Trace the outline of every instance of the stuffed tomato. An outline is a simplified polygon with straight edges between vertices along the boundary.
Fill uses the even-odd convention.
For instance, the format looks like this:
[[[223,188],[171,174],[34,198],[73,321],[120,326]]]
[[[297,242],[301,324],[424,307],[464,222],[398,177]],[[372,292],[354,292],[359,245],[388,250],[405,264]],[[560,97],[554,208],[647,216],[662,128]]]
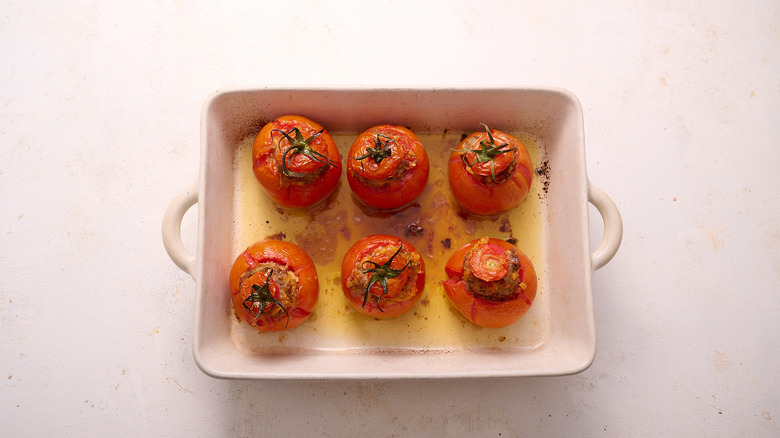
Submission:
[[[527,312],[535,298],[537,290],[537,278],[535,270],[529,258],[513,245],[505,241],[492,238],[484,237],[466,244],[453,254],[446,265],[445,269],[448,279],[443,284],[447,296],[452,305],[470,322],[480,327],[493,328],[505,327],[514,323]]]
[[[302,116],[288,115],[277,118],[264,126],[256,137],[253,147],[253,173],[269,197],[282,206],[296,208],[309,206],[325,198],[336,188],[341,175],[341,158],[337,147],[331,136],[320,124]]]
[[[229,283],[231,298],[235,312],[245,322],[263,332],[279,331],[296,327],[303,323],[312,312],[318,299],[319,291],[318,277],[315,265],[309,255],[296,245],[285,241],[268,240],[253,244],[237,257],[230,272]]]
[[[386,235],[372,235],[360,239],[348,250],[343,259],[341,273],[342,288],[345,296],[356,311],[369,316],[380,318],[391,318],[402,314],[412,309],[422,296],[425,283],[425,269],[423,260],[415,248],[407,242],[397,237]]]
[[[395,209],[408,204],[419,196],[427,184],[429,173],[429,160],[423,144],[413,132],[404,127],[389,125],[379,125],[362,132],[351,146],[347,161],[347,177],[350,187],[357,198],[365,204],[380,209]]]
[[[467,211],[480,215],[489,215],[504,212],[518,205],[528,194],[533,178],[531,159],[526,147],[521,141],[511,135],[484,126],[486,132],[476,132],[465,137],[450,156],[448,164],[448,177],[452,193],[457,202]]]

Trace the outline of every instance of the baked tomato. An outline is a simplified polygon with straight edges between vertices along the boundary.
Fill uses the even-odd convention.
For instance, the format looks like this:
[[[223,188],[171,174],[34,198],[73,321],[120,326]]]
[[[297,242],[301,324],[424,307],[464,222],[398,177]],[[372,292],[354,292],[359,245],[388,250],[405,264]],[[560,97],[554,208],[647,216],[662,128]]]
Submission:
[[[533,265],[527,256],[510,243],[498,239],[483,237],[467,244],[456,251],[446,264],[445,271],[449,279],[442,284],[452,305],[469,321],[478,326],[489,328],[505,327],[515,322],[527,312],[536,296],[537,288],[537,278]]]
[[[525,145],[515,137],[497,130],[492,130],[483,124],[486,132],[476,132],[469,135],[462,140],[457,149],[452,152],[448,164],[448,177],[453,196],[464,209],[474,214],[487,215],[505,212],[518,204],[527,196],[532,180],[532,163]]]
[[[354,309],[363,314],[379,318],[391,318],[409,311],[421,298],[425,283],[425,272],[423,259],[412,245],[397,237],[386,235],[371,235],[358,240],[347,252],[344,257],[341,271],[342,287],[345,295]]]
[[[309,206],[325,198],[336,188],[341,175],[341,158],[336,145],[329,133],[319,124],[305,117],[294,115],[287,115],[278,118],[264,126],[256,137],[253,148],[253,171],[264,190],[275,202],[283,206],[295,208]]]
[[[315,265],[311,258],[297,245],[285,241],[267,240],[253,244],[237,257],[230,272],[229,281],[232,302],[236,314],[251,326],[265,332],[277,331],[295,327],[303,323],[313,310],[318,298],[319,284]]]
[[[347,161],[347,177],[350,187],[357,198],[367,205],[380,209],[394,209],[408,204],[418,197],[427,184],[429,173],[429,160],[423,145],[417,136],[407,128],[390,125],[379,125],[362,132],[351,146]]]

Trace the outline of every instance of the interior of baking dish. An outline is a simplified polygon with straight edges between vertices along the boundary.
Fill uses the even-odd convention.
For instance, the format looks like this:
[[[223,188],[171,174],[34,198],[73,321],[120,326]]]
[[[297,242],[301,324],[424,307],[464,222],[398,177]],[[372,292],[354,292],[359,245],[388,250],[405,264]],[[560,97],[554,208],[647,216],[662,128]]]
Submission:
[[[202,117],[202,144],[199,189],[199,231],[195,278],[197,282],[194,351],[197,364],[210,376],[229,378],[422,378],[557,375],[579,372],[589,366],[596,351],[591,291],[591,262],[588,238],[587,182],[582,113],[575,96],[559,89],[422,90],[408,89],[380,90],[260,89],[219,92],[206,101]],[[250,150],[253,138],[264,124],[284,114],[301,114],[326,126],[344,155],[356,136],[368,127],[387,123],[406,126],[421,137],[431,160],[431,182],[415,204],[390,215],[362,208],[352,196],[344,178],[332,197],[311,209],[287,210],[272,204],[251,176]],[[227,278],[232,262],[243,247],[266,238],[290,240],[309,251],[317,264],[320,283],[320,299],[311,320],[294,329],[276,333],[260,333],[237,320],[230,304]],[[517,323],[505,329],[482,329],[468,324],[447,302],[441,284],[444,263],[451,252],[480,235],[513,240],[532,260],[539,275],[539,291],[532,309]],[[460,210],[448,191],[444,162],[464,134],[483,129],[482,124],[519,136],[527,144],[537,170],[530,197],[509,214],[477,218]],[[424,258],[428,274],[423,300],[410,313],[389,321],[378,321],[352,311],[341,293],[338,269],[343,252],[357,239],[373,232],[400,236],[416,246]]]

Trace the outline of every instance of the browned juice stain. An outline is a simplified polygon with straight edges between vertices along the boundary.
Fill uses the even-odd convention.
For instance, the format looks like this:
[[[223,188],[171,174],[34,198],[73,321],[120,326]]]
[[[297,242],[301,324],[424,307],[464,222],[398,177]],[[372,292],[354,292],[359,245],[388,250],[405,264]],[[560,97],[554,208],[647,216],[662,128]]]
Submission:
[[[447,175],[447,162],[452,150],[456,148],[464,132],[418,133],[429,155],[431,168],[428,185],[415,202],[394,212],[379,211],[365,206],[353,196],[344,174],[335,192],[320,204],[304,209],[287,209],[274,204],[265,194],[253,175],[251,154],[254,137],[247,138],[236,146],[234,161],[234,224],[232,253],[236,255],[254,242],[268,238],[287,240],[300,245],[315,261],[320,282],[320,297],[313,316],[303,325],[285,332],[286,337],[261,333],[230,317],[233,339],[238,348],[255,351],[274,350],[282,344],[287,348],[322,350],[344,350],[370,348],[404,350],[441,350],[469,347],[506,348],[533,348],[542,344],[549,331],[549,314],[544,284],[542,218],[546,216],[543,186],[537,173],[528,197],[518,206],[506,213],[488,217],[474,216],[462,210],[450,193]],[[444,267],[451,254],[461,246],[483,235],[513,241],[534,263],[539,279],[538,295],[530,311],[517,323],[502,329],[484,329],[471,325],[450,306],[442,286],[445,279]],[[370,234],[389,234],[405,239],[417,249],[425,262],[426,284],[422,300],[410,312],[390,320],[379,320],[365,316],[351,309],[341,289],[340,278],[341,260],[351,245],[359,239]],[[512,133],[526,145],[535,167],[544,161],[543,148],[535,138],[525,133]],[[333,133],[344,162],[348,150],[358,133]]]

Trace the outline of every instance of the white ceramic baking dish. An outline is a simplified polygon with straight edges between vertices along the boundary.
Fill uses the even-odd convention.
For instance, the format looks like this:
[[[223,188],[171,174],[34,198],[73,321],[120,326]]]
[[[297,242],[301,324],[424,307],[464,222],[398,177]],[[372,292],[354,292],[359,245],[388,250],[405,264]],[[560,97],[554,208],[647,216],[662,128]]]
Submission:
[[[223,378],[268,379],[378,379],[564,375],[584,371],[594,360],[596,341],[591,288],[591,273],[608,262],[616,253],[622,239],[622,221],[617,207],[606,194],[589,183],[586,173],[583,118],[580,104],[572,93],[558,89],[228,89],[208,98],[202,112],[200,178],[172,201],[162,221],[163,244],[174,263],[194,278],[196,285],[194,355],[197,365],[208,375]],[[421,136],[431,158],[431,183],[417,203],[395,214],[376,214],[359,207],[344,179],[326,203],[305,210],[284,210],[271,203],[252,180],[249,153],[252,140],[263,124],[283,114],[301,114],[322,123],[335,138],[343,155],[359,132],[373,125],[389,123],[407,126]],[[290,240],[315,253],[321,287],[320,299],[311,320],[292,330],[269,334],[259,333],[239,322],[232,312],[228,290],[228,271],[237,254],[252,242],[268,237]],[[517,323],[505,329],[481,329],[470,325],[450,307],[442,290],[443,265],[453,249],[482,234],[512,240],[531,257],[539,274],[539,293],[530,311]],[[487,218],[465,215],[447,192],[445,159],[465,133],[483,129],[480,124],[515,134],[525,141],[538,168],[530,196],[511,213]],[[350,310],[340,291],[337,268],[346,247],[370,231],[395,234],[410,240],[424,256],[428,273],[424,298],[414,311],[391,321],[373,320]],[[185,211],[199,203],[197,253],[193,257],[182,244],[180,228]],[[588,201],[596,207],[604,221],[604,238],[593,254],[589,248]]]

